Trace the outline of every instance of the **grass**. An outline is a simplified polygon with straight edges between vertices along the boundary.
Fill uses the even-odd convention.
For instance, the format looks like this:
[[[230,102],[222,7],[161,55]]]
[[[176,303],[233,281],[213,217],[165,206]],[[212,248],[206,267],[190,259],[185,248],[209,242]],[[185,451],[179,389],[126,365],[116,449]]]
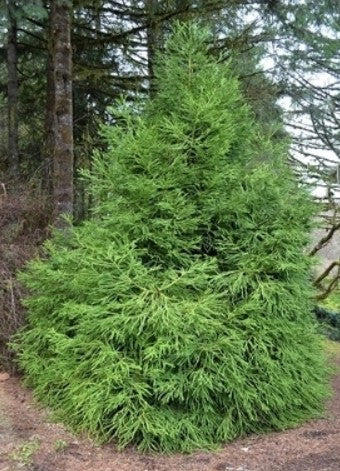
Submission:
[[[68,448],[68,444],[65,440],[59,439],[57,439],[54,443],[54,447],[55,451],[59,452],[63,452],[64,451]]]
[[[333,311],[340,312],[340,289],[337,289],[329,295],[326,299],[321,302],[321,305],[328,309]]]
[[[340,342],[337,342],[329,340],[325,340],[325,347],[327,355],[331,356],[330,357],[335,359],[340,358]]]
[[[32,460],[33,456],[38,450],[40,446],[40,441],[37,437],[24,443],[10,454],[9,457],[16,462],[21,466],[27,466],[32,464]]]

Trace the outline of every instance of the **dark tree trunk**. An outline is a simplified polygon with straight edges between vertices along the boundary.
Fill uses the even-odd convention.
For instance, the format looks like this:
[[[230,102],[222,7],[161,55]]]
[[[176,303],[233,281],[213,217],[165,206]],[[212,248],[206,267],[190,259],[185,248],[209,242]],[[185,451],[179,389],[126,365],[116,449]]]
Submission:
[[[11,175],[15,176],[19,175],[18,139],[18,83],[17,60],[17,33],[16,10],[15,2],[12,0],[7,1],[8,11],[8,31],[7,54],[8,82],[8,154],[8,170]]]
[[[73,118],[72,95],[72,59],[71,36],[71,2],[65,0],[51,2],[51,12],[53,71],[54,102],[53,125],[53,190],[54,218],[55,226],[59,228],[64,228],[67,224],[61,216],[63,214],[73,215]]]
[[[160,46],[161,38],[161,25],[159,19],[156,17],[159,13],[159,0],[145,0],[145,7],[147,15],[147,21],[148,25],[147,30],[147,48],[148,68],[149,84],[150,96],[154,95],[155,91],[154,84],[154,65],[156,53]]]
[[[52,195],[53,187],[52,181],[53,173],[53,163],[54,141],[54,131],[53,127],[54,123],[54,105],[55,97],[54,78],[53,55],[53,43],[51,17],[50,19],[48,29],[48,52],[46,68],[47,81],[46,86],[46,98],[45,121],[45,136],[43,162],[43,186],[50,196]]]

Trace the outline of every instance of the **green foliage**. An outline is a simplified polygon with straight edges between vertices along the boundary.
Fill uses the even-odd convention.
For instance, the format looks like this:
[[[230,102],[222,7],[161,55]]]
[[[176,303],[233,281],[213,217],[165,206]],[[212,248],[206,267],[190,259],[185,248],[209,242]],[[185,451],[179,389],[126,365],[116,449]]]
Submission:
[[[57,439],[54,443],[54,448],[57,452],[61,452],[65,451],[68,447],[69,446],[67,442],[65,440],[61,439]]]
[[[325,299],[321,301],[321,306],[315,306],[314,311],[317,319],[320,323],[322,332],[331,340],[340,341],[340,290],[336,289]]]
[[[304,190],[298,187],[285,162],[286,144],[269,138],[254,123],[250,112],[243,102],[237,82],[228,67],[217,63],[206,54],[207,33],[192,25],[178,27],[157,69],[157,96],[139,113],[124,103],[115,110],[116,125],[102,128],[108,144],[107,152],[97,153],[92,174],[88,176],[95,203],[92,219],[64,234],[58,233],[46,245],[47,258],[32,261],[21,277],[32,294],[25,301],[29,314],[29,323],[16,340],[20,364],[37,397],[52,407],[66,421],[79,431],[87,431],[103,440],[115,439],[121,447],[133,442],[140,450],[183,451],[214,447],[219,443],[247,433],[286,428],[320,413],[325,395],[327,370],[310,311],[309,260],[303,253],[313,209]]]
[[[17,449],[10,454],[10,456],[14,461],[18,462],[20,466],[28,466],[32,464],[32,459],[33,455],[37,452],[40,446],[40,439],[36,437],[24,443]]]
[[[322,305],[327,309],[331,310],[332,311],[336,311],[340,312],[340,288],[338,288],[332,292],[327,298],[322,301]]]
[[[336,341],[340,341],[340,312],[333,311],[328,308],[321,307],[319,306],[315,306],[314,310],[316,317],[319,322],[321,326],[321,331],[331,340]]]

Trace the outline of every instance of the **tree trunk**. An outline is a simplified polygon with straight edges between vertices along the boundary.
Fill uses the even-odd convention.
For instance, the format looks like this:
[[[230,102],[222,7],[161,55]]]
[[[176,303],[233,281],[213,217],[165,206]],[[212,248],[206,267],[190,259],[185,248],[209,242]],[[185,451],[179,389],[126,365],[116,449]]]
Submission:
[[[54,222],[56,227],[61,228],[65,228],[67,224],[61,214],[73,215],[73,118],[72,95],[72,59],[71,36],[71,2],[65,0],[51,2],[51,12],[53,71],[54,104],[53,123],[53,188]]]
[[[159,13],[159,0],[145,0],[145,8],[147,15],[147,20],[148,24],[147,31],[147,52],[148,66],[149,86],[150,96],[154,95],[155,91],[154,84],[154,64],[155,60],[156,52],[160,46],[161,38],[161,25],[157,18],[157,14]]]
[[[10,175],[15,176],[19,175],[18,139],[18,83],[17,60],[17,33],[16,10],[15,3],[13,0],[9,0],[7,4],[8,10],[8,31],[7,54],[8,82],[8,165],[8,170]]]
[[[48,55],[47,57],[46,72],[47,76],[46,91],[45,125],[45,137],[43,159],[43,188],[47,191],[49,195],[52,195],[53,187],[52,181],[53,173],[53,162],[54,140],[54,131],[53,127],[54,123],[54,103],[55,99],[54,78],[53,55],[53,43],[51,17],[50,19],[48,29],[47,51]]]

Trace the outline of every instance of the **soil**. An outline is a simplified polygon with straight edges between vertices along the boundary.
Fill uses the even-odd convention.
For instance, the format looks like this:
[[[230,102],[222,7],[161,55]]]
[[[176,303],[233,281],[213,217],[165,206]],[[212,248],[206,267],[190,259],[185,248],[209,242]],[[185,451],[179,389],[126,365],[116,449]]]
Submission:
[[[118,451],[113,444],[98,446],[88,439],[75,436],[61,425],[53,422],[47,410],[39,408],[33,399],[30,391],[21,386],[19,378],[4,374],[0,375],[0,471],[190,471],[340,471],[340,376],[339,371],[333,380],[334,394],[328,405],[327,412],[322,420],[311,421],[298,428],[259,436],[250,436],[227,444],[217,452],[199,452],[188,455],[161,455],[141,454],[132,449]],[[340,367],[340,357],[336,361]]]

